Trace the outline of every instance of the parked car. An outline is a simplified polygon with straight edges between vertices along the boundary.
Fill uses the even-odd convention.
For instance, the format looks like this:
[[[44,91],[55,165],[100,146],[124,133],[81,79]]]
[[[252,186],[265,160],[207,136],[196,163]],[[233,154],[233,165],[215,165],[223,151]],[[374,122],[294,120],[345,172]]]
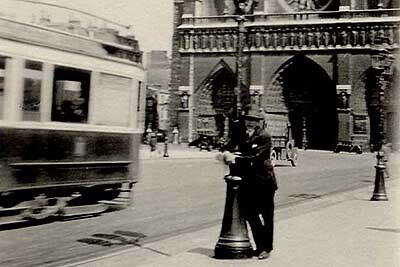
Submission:
[[[162,129],[158,129],[156,133],[157,141],[158,142],[165,142],[167,135],[168,132],[167,131]],[[147,137],[148,133],[146,132],[143,134],[142,141],[144,144],[148,144],[148,139]]]
[[[158,129],[156,134],[157,138],[157,142],[165,142],[168,132],[167,131],[162,129]]]

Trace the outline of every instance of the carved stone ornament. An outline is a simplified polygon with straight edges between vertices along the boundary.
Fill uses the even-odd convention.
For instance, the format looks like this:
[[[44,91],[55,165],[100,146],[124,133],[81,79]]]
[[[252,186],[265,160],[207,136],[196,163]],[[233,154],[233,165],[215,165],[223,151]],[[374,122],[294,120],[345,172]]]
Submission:
[[[252,14],[254,9],[254,8],[258,2],[258,0],[234,0],[234,2],[236,9],[236,14],[239,15]]]
[[[319,10],[323,11],[326,10],[330,10],[330,7],[334,5],[335,0],[285,0],[285,1],[293,11],[297,12],[300,11],[306,11]]]

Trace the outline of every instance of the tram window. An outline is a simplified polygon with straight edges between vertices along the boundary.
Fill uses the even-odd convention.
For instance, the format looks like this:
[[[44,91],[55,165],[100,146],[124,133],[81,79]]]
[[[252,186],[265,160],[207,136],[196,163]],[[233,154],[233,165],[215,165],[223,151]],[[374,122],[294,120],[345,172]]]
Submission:
[[[41,80],[28,78],[25,78],[24,81],[23,108],[22,106],[23,114],[23,120],[26,121],[40,121],[40,101],[41,95],[40,97],[41,89]]]
[[[1,56],[0,57],[0,119],[4,118],[3,117],[3,110],[4,88],[4,77],[5,73],[4,72],[6,65],[6,58]]]
[[[141,91],[142,83],[140,80],[138,83],[138,92],[137,107],[137,111],[140,111],[141,99]]]
[[[52,119],[54,121],[66,122],[83,123],[87,122],[87,115],[89,98],[90,80],[90,72],[82,70],[64,67],[60,66],[56,66],[54,75],[53,96]]]
[[[43,63],[29,60],[25,60],[25,66],[23,76],[24,76],[23,87],[22,120],[27,121],[40,121],[41,88],[43,75],[42,70],[42,64]]]
[[[95,108],[93,111],[95,115],[96,119],[95,123],[99,125],[118,126],[129,126],[132,107],[130,106],[132,97],[132,79],[127,77],[120,76],[106,73],[100,73],[100,77],[96,94],[96,103]]]
[[[0,120],[3,116],[3,107],[4,91],[4,77],[0,77]]]
[[[36,70],[41,71],[42,69],[42,63],[40,62],[30,60],[26,60],[25,63],[25,69]]]
[[[5,57],[0,56],[0,69],[5,69],[6,59]]]

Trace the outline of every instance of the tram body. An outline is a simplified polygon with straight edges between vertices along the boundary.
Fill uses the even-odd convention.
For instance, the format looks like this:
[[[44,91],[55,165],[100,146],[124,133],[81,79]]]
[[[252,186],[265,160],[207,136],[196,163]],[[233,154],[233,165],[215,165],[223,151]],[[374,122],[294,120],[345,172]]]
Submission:
[[[0,224],[14,221],[42,219],[54,216],[62,216],[99,213],[112,206],[126,206],[131,198],[132,188],[138,179],[139,147],[143,132],[144,108],[144,70],[140,64],[131,58],[137,52],[131,46],[124,44],[116,44],[60,31],[45,27],[23,23],[1,18],[0,23]],[[120,57],[115,57],[116,51]]]

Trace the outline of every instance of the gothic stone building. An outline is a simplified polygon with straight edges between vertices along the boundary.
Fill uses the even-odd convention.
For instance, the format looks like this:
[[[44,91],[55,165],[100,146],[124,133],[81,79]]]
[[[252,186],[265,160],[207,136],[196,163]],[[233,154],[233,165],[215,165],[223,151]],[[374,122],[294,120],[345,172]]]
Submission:
[[[240,99],[242,105],[273,114],[284,114],[291,124],[295,146],[331,150],[342,140],[362,145],[363,149],[367,149],[376,141],[378,133],[378,92],[372,78],[371,56],[378,41],[383,39],[383,45],[398,59],[400,14],[397,1],[349,0],[260,0],[251,12],[245,15],[242,64],[243,87]],[[174,31],[173,39],[170,114],[171,124],[179,127],[182,140],[190,142],[203,133],[211,133],[222,137],[229,127],[226,119],[232,117],[236,105],[235,98],[239,26],[235,0],[175,0]],[[396,67],[385,93],[386,136],[387,142],[399,145],[399,90]],[[254,1],[244,1],[250,4]]]
[[[169,127],[168,108],[168,102],[170,81],[171,67],[170,60],[167,55],[167,51],[153,50],[146,53],[146,62],[145,64],[147,72],[146,79],[147,83],[146,94],[147,102],[146,100],[146,109],[150,109],[147,104],[151,103],[155,101],[157,109],[158,117],[158,123],[151,123],[153,126],[153,130],[162,129],[167,131]],[[145,124],[146,130],[149,123],[152,119],[152,113],[148,114],[146,111],[146,120]]]

